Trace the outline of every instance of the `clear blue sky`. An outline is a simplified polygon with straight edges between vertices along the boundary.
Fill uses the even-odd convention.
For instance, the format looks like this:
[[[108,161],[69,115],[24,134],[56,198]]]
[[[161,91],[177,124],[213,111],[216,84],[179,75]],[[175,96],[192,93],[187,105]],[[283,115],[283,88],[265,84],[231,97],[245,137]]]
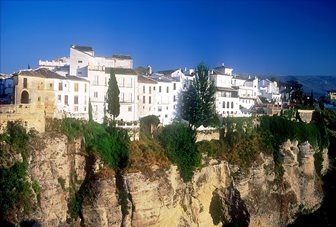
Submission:
[[[91,1],[85,0],[79,1],[29,1],[1,0],[1,27],[0,72],[9,73],[24,68],[29,64],[36,68],[39,59],[46,60],[69,55],[70,44],[87,45],[94,47],[96,55],[107,56],[114,54],[127,54],[132,55],[135,67],[152,64],[154,71],[182,67],[194,68],[201,60],[211,68],[223,63],[234,68],[237,73],[288,75],[310,74],[327,75],[336,75],[336,3],[331,0],[295,0],[291,1],[279,0],[235,0],[226,1],[204,0],[157,1],[151,0],[139,1]]]

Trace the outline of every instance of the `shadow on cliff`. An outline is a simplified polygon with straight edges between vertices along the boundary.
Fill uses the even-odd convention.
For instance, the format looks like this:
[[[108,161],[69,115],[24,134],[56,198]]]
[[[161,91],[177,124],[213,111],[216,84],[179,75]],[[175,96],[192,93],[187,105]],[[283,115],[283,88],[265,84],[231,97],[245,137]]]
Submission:
[[[336,226],[336,217],[335,213],[336,197],[336,170],[335,166],[336,150],[336,143],[335,139],[330,139],[329,156],[330,164],[330,168],[327,174],[322,177],[324,194],[325,196],[323,202],[321,206],[318,210],[313,213],[305,215],[299,216],[294,223],[287,226],[293,227],[306,226],[304,227],[327,226]]]

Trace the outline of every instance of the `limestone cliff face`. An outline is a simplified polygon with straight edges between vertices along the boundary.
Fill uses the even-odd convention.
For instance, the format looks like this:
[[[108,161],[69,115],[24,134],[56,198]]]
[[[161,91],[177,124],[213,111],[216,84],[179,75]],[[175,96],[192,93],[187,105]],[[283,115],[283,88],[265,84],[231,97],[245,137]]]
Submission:
[[[88,162],[80,151],[80,140],[68,145],[66,137],[45,137],[45,146],[32,155],[30,165],[30,173],[32,178],[39,182],[41,189],[39,208],[30,217],[39,221],[45,226],[63,226],[68,224],[69,213],[67,204],[69,199],[69,188],[76,186],[75,190],[79,189],[80,184],[74,184],[74,179],[87,181],[89,180],[93,190],[83,199],[81,221],[86,226],[220,226],[224,224],[237,223],[241,226],[283,226],[293,221],[299,214],[313,211],[319,207],[323,198],[321,184],[314,165],[314,150],[308,142],[300,144],[295,141],[287,141],[282,147],[284,175],[281,182],[275,176],[273,158],[260,153],[261,159],[246,172],[241,171],[238,166],[231,165],[225,161],[210,160],[197,170],[191,182],[186,183],[181,179],[176,166],[171,166],[167,171],[153,166],[153,173],[149,176],[141,172],[130,173],[106,172],[100,160],[94,160],[91,164],[91,173],[87,172]],[[325,149],[322,154],[324,159],[321,173],[325,172],[328,164],[327,160],[328,156]],[[63,186],[59,179],[65,179]]]
[[[68,214],[68,203],[70,188],[70,182],[76,180],[80,182],[85,178],[85,157],[80,151],[80,139],[72,143],[68,143],[68,140],[66,136],[57,136],[47,135],[43,140],[40,149],[35,149],[30,158],[29,169],[30,175],[32,179],[37,181],[41,189],[40,195],[38,196],[37,207],[31,218],[39,221],[44,226],[54,226],[65,225]],[[75,188],[72,190],[76,190],[79,188]]]

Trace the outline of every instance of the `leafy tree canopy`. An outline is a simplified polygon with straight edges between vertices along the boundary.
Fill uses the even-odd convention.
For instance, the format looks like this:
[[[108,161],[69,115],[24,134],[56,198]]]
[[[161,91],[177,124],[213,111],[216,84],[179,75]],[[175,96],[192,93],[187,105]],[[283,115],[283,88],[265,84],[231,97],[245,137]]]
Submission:
[[[195,126],[197,128],[202,125],[206,127],[211,124],[215,122],[217,118],[215,108],[215,87],[214,82],[210,80],[209,73],[207,66],[201,63],[197,68],[194,81],[191,84],[187,90],[183,92],[181,99],[180,109],[181,113],[181,117],[189,122],[189,125]]]

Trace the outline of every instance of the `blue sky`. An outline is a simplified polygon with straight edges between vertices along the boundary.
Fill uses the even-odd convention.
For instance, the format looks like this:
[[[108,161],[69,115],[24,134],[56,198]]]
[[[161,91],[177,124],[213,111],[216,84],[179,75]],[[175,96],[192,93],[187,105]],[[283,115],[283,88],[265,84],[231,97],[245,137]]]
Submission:
[[[127,54],[132,55],[135,67],[140,66],[152,65],[155,71],[174,68],[194,68],[200,61],[212,68],[223,63],[234,68],[234,72],[243,73],[269,75],[336,75],[336,4],[331,0],[295,0],[291,1],[277,0],[229,0],[225,1],[205,0],[194,1],[190,0],[156,1],[152,0],[114,1],[91,1],[87,0],[77,1],[29,1],[1,0],[0,29],[1,40],[0,59],[0,72],[9,73],[29,66],[36,67],[39,59],[45,60],[69,55],[70,44],[87,45],[94,47],[96,55],[107,56],[114,54]]]

